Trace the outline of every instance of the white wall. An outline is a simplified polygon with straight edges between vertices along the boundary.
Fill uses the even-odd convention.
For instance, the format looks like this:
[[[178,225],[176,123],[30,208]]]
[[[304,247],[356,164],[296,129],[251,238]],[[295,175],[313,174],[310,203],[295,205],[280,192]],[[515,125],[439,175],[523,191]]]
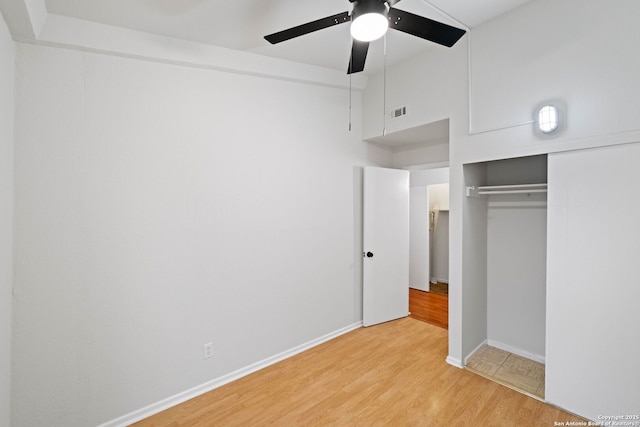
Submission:
[[[546,194],[493,195],[488,198],[487,227],[487,337],[490,345],[536,360],[545,361],[545,303],[547,248],[546,227],[547,217]],[[547,182],[547,158],[545,155],[487,162],[487,185],[532,184]]]
[[[549,155],[548,232],[547,339],[546,400],[596,421],[602,421],[598,416],[633,415],[638,413],[640,397],[638,358],[640,343],[638,339],[640,288],[638,280],[638,255],[640,251],[640,203],[635,193],[640,174],[638,163],[640,156],[640,143]]]
[[[15,173],[16,204],[15,239],[16,268],[13,425],[45,425],[84,426],[105,422],[362,320],[359,246],[359,165],[391,165],[391,153],[361,143],[358,125],[351,134],[347,129],[348,95],[346,90],[48,47],[18,44]],[[202,345],[210,340],[214,345],[214,358],[203,361]],[[353,122],[360,123],[359,96],[355,93]]]
[[[11,352],[12,318],[12,290],[13,282],[12,239],[13,195],[13,141],[14,95],[14,45],[4,20],[0,14],[0,426],[6,427],[10,425]]]
[[[449,167],[439,167],[431,169],[410,170],[410,187],[424,187],[435,184],[439,184],[448,183],[449,179]]]
[[[640,87],[637,83],[637,77],[640,72],[640,57],[634,53],[640,48],[640,28],[637,24],[637,18],[640,14],[640,2],[633,0],[618,0],[614,2],[599,0],[585,2],[580,0],[537,0],[529,3],[472,30],[471,118],[470,127],[472,134],[465,146],[465,161],[477,161],[519,156],[613,143],[635,141],[640,127]],[[567,105],[566,129],[558,137],[546,139],[534,136],[532,124],[525,124],[532,120],[534,109],[539,103],[551,99],[559,99]]]
[[[363,139],[381,136],[385,127],[387,134],[457,116],[456,112],[466,112],[467,68],[467,40],[465,36],[453,47],[432,46],[426,54],[414,57],[387,70],[385,86],[383,73],[370,76],[363,98]],[[383,90],[386,86],[386,100],[387,110],[402,105],[407,106],[408,114],[397,119],[384,121],[380,113],[383,109]],[[431,147],[436,156],[449,160],[448,150],[442,150],[447,141],[441,141],[438,145],[435,140]],[[397,158],[398,164],[411,160],[411,158]],[[416,147],[417,151],[421,151],[421,147]],[[434,162],[443,160],[431,160]]]
[[[465,358],[487,339],[487,206],[488,202],[486,198],[464,197],[462,211],[464,215],[462,231],[463,240],[463,247],[462,259],[464,259],[461,282],[461,305],[453,308],[461,311],[452,313],[451,298],[449,302],[450,321],[453,313],[457,313],[461,322],[460,328],[461,338],[461,358],[458,363],[466,363]],[[487,181],[487,168],[485,164],[471,164],[464,166],[464,186],[471,186],[484,185]],[[457,268],[452,255],[450,261],[450,267]],[[455,283],[450,281],[449,292],[456,288]],[[450,217],[450,226],[453,232],[455,225]],[[457,355],[450,352],[449,357],[455,360]],[[451,202],[455,200],[452,193]],[[452,203],[451,210],[456,207]],[[456,272],[452,269],[452,277]],[[455,239],[450,244],[455,244]]]
[[[513,195],[511,196],[492,196],[488,204],[487,227],[487,338],[492,346],[500,348],[540,361],[544,361],[545,353],[545,322],[546,254],[547,243],[546,234],[547,211],[545,198],[525,195]]]
[[[449,162],[449,142],[448,141],[436,142],[431,142],[427,144],[417,145],[407,147],[394,151],[393,156],[393,165],[397,168],[401,168],[411,166],[428,164],[445,163]]]

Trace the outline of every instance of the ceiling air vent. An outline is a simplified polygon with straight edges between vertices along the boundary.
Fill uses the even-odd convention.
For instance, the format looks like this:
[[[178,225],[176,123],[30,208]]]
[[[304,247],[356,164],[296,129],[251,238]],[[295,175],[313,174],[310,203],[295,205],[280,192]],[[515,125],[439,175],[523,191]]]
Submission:
[[[390,117],[393,119],[398,118],[407,114],[407,107],[405,106],[394,109],[393,108],[390,112]]]

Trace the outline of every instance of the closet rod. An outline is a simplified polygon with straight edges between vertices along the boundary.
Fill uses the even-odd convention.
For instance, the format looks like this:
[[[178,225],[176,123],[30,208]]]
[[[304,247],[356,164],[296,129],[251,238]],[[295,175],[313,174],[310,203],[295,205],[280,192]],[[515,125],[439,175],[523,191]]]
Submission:
[[[467,197],[476,197],[497,194],[519,194],[542,193],[547,193],[547,183],[540,183],[538,184],[503,185],[489,186],[466,186],[466,193]]]
[[[506,190],[484,191],[478,191],[479,196],[480,195],[501,194],[517,194],[540,193],[546,193],[548,189],[524,189],[520,190]]]
[[[476,187],[481,191],[486,190],[508,190],[531,189],[536,189],[534,188],[547,189],[547,183],[538,183],[536,184],[526,184],[506,185],[484,186],[480,186]]]

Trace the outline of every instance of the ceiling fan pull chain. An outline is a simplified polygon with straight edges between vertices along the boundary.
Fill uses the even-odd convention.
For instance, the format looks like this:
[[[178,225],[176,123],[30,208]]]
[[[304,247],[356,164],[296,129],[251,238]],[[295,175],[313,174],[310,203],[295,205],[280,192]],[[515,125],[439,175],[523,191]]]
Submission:
[[[386,34],[383,37],[383,126],[382,135],[385,136],[386,134],[386,84],[387,62],[387,39]]]
[[[352,129],[352,75],[350,72],[349,77],[349,124],[348,128],[350,133]]]

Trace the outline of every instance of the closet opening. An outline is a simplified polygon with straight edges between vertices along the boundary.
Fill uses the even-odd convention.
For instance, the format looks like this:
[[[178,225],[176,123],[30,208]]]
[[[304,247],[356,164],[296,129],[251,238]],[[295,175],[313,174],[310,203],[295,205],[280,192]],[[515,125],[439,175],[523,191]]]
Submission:
[[[487,285],[484,289],[475,289],[482,297],[474,304],[485,305],[477,308],[477,313],[483,313],[486,328],[474,338],[478,344],[465,360],[468,369],[537,398],[544,399],[546,291],[547,217],[547,155],[526,157],[484,162],[465,166],[466,195],[474,209],[469,210],[469,223],[484,240],[483,244],[477,246],[473,255],[475,264],[485,262],[486,279],[478,281],[477,287]]]

